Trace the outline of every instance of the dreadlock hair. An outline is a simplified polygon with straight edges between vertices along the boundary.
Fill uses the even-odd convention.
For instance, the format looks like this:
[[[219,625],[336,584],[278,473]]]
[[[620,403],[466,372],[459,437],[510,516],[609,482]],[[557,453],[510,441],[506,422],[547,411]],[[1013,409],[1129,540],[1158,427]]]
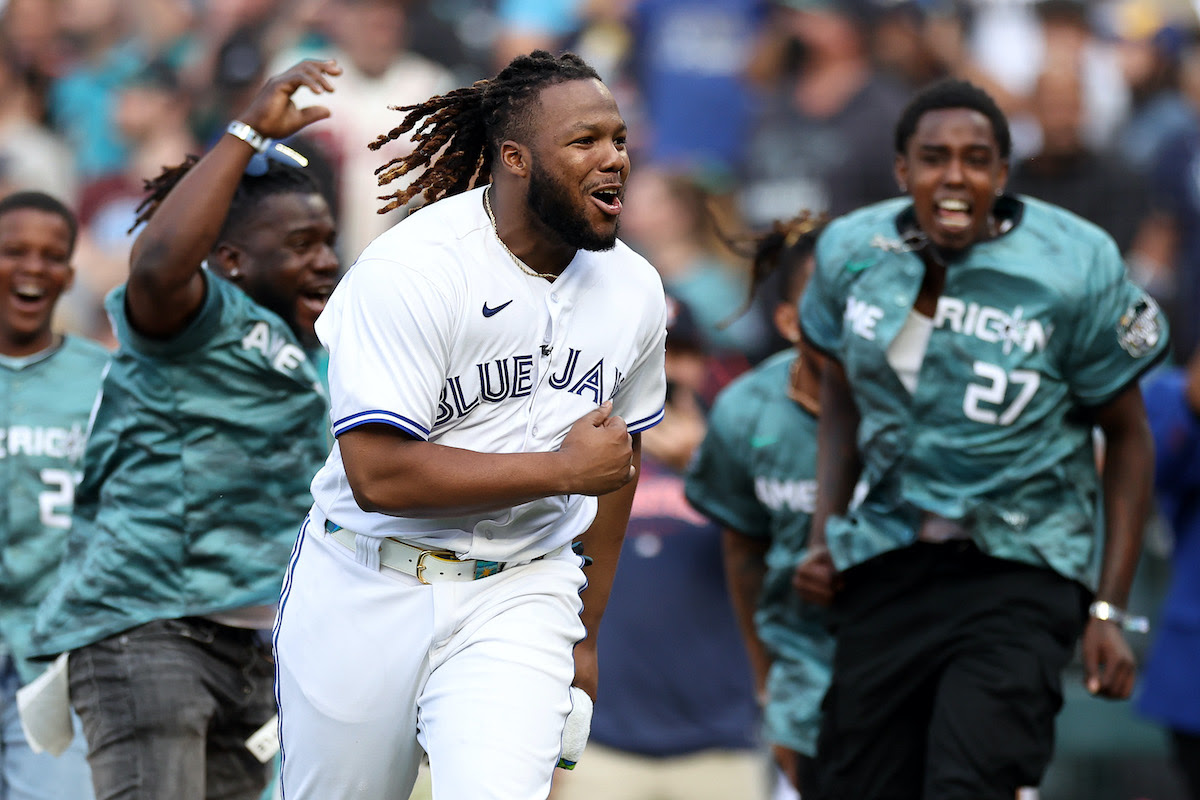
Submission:
[[[738,311],[728,319],[721,322],[718,327],[725,328],[751,308],[761,288],[770,281],[774,285],[771,294],[781,303],[790,301],[797,289],[797,283],[802,274],[802,267],[815,248],[817,238],[829,220],[826,215],[816,215],[803,210],[798,216],[785,221],[775,220],[769,230],[759,235],[738,239],[723,238],[729,249],[750,260],[751,278],[746,300]]]
[[[29,209],[54,214],[62,218],[68,227],[70,239],[70,250],[73,252],[78,233],[78,220],[74,213],[63,203],[51,195],[38,191],[20,191],[8,195],[0,199],[0,217],[12,211]]]
[[[253,219],[253,210],[265,197],[283,194],[321,194],[320,189],[314,178],[300,168],[290,166],[268,159],[266,172],[257,176],[243,174],[232,199],[217,240],[225,240],[235,231]],[[129,233],[150,219],[166,197],[200,158],[189,154],[181,164],[165,167],[158,176],[144,181],[146,195],[137,208],[137,215]]]
[[[410,154],[390,161],[374,171],[382,187],[405,175],[425,168],[409,185],[379,199],[389,201],[376,212],[382,214],[405,205],[420,193],[427,205],[491,181],[491,166],[504,140],[526,141],[533,129],[533,107],[542,88],[573,80],[600,79],[596,71],[575,53],[566,52],[557,57],[544,50],[536,50],[515,58],[493,78],[434,97],[422,103],[390,108],[407,113],[400,125],[367,145],[373,151],[409,132],[416,146]]]
[[[987,117],[991,125],[1001,158],[1007,160],[1011,153],[1011,135],[1006,117],[994,100],[986,91],[967,81],[956,79],[942,79],[931,84],[914,95],[900,116],[894,132],[894,146],[897,154],[903,155],[920,119],[925,113],[936,110],[965,108],[975,110]]]

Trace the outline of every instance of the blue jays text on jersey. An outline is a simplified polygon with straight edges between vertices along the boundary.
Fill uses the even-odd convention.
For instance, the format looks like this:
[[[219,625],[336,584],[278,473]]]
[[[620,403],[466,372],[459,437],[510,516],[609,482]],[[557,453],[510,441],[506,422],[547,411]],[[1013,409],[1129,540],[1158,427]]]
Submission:
[[[553,283],[523,273],[504,250],[482,206],[482,188],[444,199],[421,210],[412,218],[422,224],[397,226],[375,240],[343,278],[315,326],[329,353],[333,434],[339,437],[361,425],[383,423],[412,438],[479,452],[551,452],[559,447],[574,423],[609,399],[632,434],[653,426],[663,417],[665,310],[661,280],[651,265],[621,242],[609,251],[580,251]],[[312,486],[315,505],[327,519],[362,536],[389,536],[490,561],[526,560],[546,553],[587,529],[595,513],[594,497],[558,494],[502,509],[456,517],[414,518],[363,512],[345,481],[340,444],[336,442]]]
[[[440,394],[434,428],[468,415],[483,403],[499,403],[511,398],[527,397],[534,391],[536,377],[535,355],[530,352],[477,364],[473,373],[447,378]],[[586,369],[579,368],[582,350],[569,348],[566,362],[558,373],[548,377],[547,385],[556,390],[564,391],[590,399],[597,405],[615,397],[625,377],[619,369],[606,370],[603,356]]]

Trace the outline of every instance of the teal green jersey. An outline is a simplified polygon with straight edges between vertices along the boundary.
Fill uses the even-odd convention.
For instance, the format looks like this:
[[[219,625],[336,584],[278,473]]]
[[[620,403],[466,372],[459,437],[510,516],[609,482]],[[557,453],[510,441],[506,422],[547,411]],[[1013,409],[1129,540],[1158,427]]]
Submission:
[[[23,681],[31,680],[41,668],[24,660],[29,653],[29,635],[36,609],[52,585],[65,548],[76,487],[80,479],[87,425],[109,355],[104,348],[88,340],[66,336],[59,346],[29,358],[17,359],[0,356],[0,474],[4,489],[0,494],[0,646],[9,649]]]
[[[998,213],[1012,224],[997,238],[977,244],[950,262],[914,394],[908,393],[887,360],[887,349],[903,325],[921,286],[924,264],[900,239],[912,210],[904,198],[872,205],[835,221],[818,240],[816,272],[801,301],[801,320],[807,338],[844,366],[861,416],[857,441],[869,490],[861,507],[828,523],[827,536],[834,562],[843,569],[885,551],[912,543],[923,511],[963,522],[982,549],[995,556],[1046,566],[1070,578],[1092,584],[1091,563],[1100,501],[1089,409],[1104,404],[1126,388],[1167,351],[1166,320],[1152,300],[1129,279],[1115,243],[1101,229],[1057,207],[1028,198],[1005,198],[998,203]]]
[[[790,350],[771,357],[753,371],[738,378],[719,394],[709,417],[707,433],[688,470],[685,489],[689,502],[702,513],[733,531],[770,542],[765,558],[767,569],[755,619],[758,635],[772,655],[773,665],[768,684],[769,701],[765,716],[767,739],[811,756],[815,751],[820,702],[828,685],[833,645],[822,609],[803,602],[792,587],[792,574],[804,554],[816,495],[816,420],[788,396],[789,374],[796,355]]]
[[[295,533],[310,504],[309,481],[326,456],[327,402],[314,365],[286,324],[229,282],[208,273],[206,295],[201,311],[182,333],[167,340],[146,339],[133,330],[124,311],[124,286],[114,291],[105,302],[121,345],[105,378],[90,432],[67,553],[59,581],[38,613],[34,642],[43,655],[75,648],[148,621],[219,612],[276,602]]]

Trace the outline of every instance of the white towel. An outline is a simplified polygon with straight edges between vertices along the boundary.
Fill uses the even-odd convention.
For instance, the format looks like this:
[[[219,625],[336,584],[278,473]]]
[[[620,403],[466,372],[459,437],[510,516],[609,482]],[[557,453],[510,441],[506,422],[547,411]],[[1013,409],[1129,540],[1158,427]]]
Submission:
[[[572,685],[570,692],[572,708],[566,719],[562,737],[561,753],[557,767],[569,770],[573,769],[581,756],[589,738],[593,706],[591,698],[580,688]]]
[[[68,653],[62,653],[54,663],[32,682],[18,690],[16,696],[18,711],[24,735],[34,753],[47,752],[57,757],[67,748],[74,736],[74,728],[70,713],[68,671]]]

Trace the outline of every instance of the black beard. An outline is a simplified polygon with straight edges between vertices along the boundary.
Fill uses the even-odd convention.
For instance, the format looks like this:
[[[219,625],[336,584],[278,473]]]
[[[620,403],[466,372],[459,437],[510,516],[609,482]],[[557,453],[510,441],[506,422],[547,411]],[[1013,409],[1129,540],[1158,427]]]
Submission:
[[[313,333],[302,330],[296,315],[297,297],[288,298],[271,283],[264,281],[245,281],[242,286],[243,290],[259,305],[274,313],[282,319],[292,331],[303,347],[311,349],[319,343]]]
[[[597,233],[587,222],[583,214],[577,212],[566,189],[535,164],[531,171],[527,201],[535,216],[565,244],[572,248],[590,251],[604,251],[614,248],[617,238],[617,227],[609,234]]]

